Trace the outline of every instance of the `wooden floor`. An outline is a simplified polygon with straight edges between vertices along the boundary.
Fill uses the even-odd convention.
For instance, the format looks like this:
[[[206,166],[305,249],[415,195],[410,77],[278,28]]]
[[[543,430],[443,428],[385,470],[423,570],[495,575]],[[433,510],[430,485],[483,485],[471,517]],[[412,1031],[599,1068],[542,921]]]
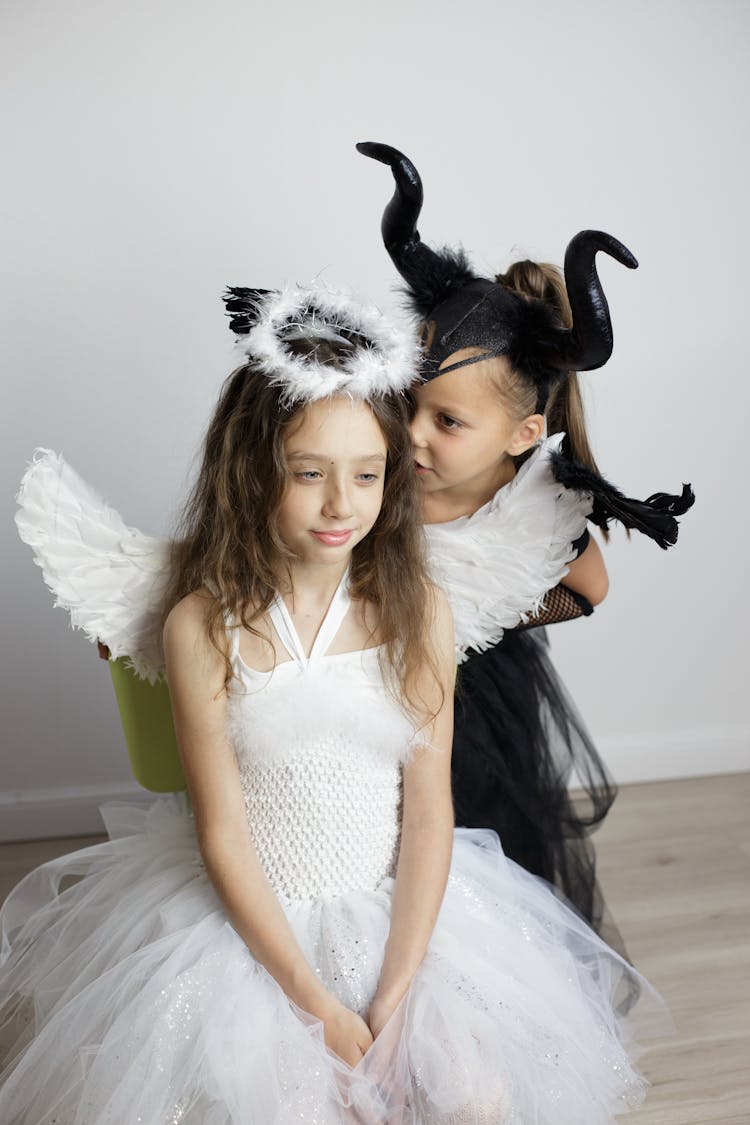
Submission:
[[[676,1035],[656,1046],[640,1061],[653,1086],[644,1108],[627,1118],[634,1125],[750,1125],[750,774],[625,787],[597,839],[600,875],[606,898],[625,939],[634,963],[661,992],[673,1013]],[[0,845],[0,899],[28,869],[47,859],[93,842],[92,838]]]
[[[612,812],[596,837],[600,876],[608,903],[624,936],[633,962],[664,995],[676,1024],[675,1036],[652,1049],[641,1062],[653,1086],[643,1108],[627,1119],[635,1125],[745,1125],[750,1124],[750,774],[623,787]]]

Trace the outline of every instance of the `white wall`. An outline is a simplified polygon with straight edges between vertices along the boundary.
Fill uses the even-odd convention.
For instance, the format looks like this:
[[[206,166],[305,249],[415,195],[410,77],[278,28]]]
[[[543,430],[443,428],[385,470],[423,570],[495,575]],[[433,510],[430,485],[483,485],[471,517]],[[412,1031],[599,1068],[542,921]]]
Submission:
[[[230,366],[230,340],[218,295],[227,283],[268,286],[323,274],[394,310],[393,272],[379,241],[379,216],[391,190],[389,172],[354,153],[356,139],[386,140],[409,152],[421,170],[428,194],[420,228],[426,240],[463,242],[483,269],[504,267],[513,251],[560,261],[569,236],[582,227],[600,227],[619,235],[642,260],[637,274],[602,261],[616,332],[616,353],[606,369],[587,378],[595,445],[605,472],[637,496],[692,480],[699,499],[674,553],[617,534],[607,554],[613,593],[592,620],[554,629],[557,659],[615,770],[625,780],[750,766],[750,724],[742,690],[746,636],[746,312],[748,159],[744,128],[748,107],[747,37],[750,9],[742,0],[647,0],[448,4],[435,0],[261,4],[242,0],[5,0],[2,10],[3,165],[2,189],[2,553],[6,586],[2,612],[3,760],[0,799],[5,835],[88,830],[97,798],[131,788],[106,668],[57,610],[12,525],[13,491],[35,444],[55,447],[137,527],[167,531],[220,381]]]

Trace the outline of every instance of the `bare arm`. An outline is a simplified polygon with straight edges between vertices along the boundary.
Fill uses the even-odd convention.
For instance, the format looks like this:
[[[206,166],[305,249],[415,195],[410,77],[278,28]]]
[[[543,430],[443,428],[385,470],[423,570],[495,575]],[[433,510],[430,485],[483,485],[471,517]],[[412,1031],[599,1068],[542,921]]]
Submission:
[[[583,553],[569,565],[568,573],[561,584],[582,595],[593,605],[597,605],[606,597],[609,587],[609,580],[601,551],[595,539],[591,537]]]
[[[438,663],[438,680],[425,672],[423,697],[436,715],[425,733],[425,747],[417,750],[415,757],[404,769],[404,790],[401,844],[392,904],[390,928],[377,993],[370,1010],[370,1028],[377,1035],[405,993],[423,958],[431,937],[443,897],[450,866],[454,823],[451,794],[450,759],[453,725],[453,693],[455,672],[452,621],[445,597],[436,591],[436,608],[433,637]]]
[[[224,688],[224,662],[207,638],[204,619],[206,600],[196,593],[181,601],[169,615],[164,633],[166,665],[177,739],[193,806],[200,851],[208,873],[233,926],[254,957],[271,974],[292,1002],[323,1021],[328,1045],[354,1066],[372,1041],[365,1022],[345,1008],[325,989],[306,959],[260,863],[248,828],[237,761],[226,734],[226,692]]]

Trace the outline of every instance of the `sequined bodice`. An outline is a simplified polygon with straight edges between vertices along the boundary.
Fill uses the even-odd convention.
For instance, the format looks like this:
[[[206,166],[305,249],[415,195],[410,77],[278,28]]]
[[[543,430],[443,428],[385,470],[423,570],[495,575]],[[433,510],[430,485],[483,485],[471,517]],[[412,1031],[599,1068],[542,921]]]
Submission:
[[[308,658],[304,653],[283,601],[278,597],[269,612],[275,628],[292,659],[278,664],[271,674],[248,669],[239,656],[238,630],[233,631],[232,658],[237,679],[229,703],[230,734],[238,759],[248,822],[255,846],[274,891],[285,901],[334,896],[353,889],[373,889],[386,877],[395,874],[400,832],[402,763],[413,737],[413,726],[385,690],[377,649],[328,655],[328,649],[349,607],[345,581],[338,589]]]

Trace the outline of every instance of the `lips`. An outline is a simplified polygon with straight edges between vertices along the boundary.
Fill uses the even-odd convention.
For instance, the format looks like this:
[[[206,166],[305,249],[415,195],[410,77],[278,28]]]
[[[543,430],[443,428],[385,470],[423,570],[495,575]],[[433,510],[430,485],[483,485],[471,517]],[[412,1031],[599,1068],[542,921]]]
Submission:
[[[415,460],[415,469],[418,474],[424,474],[433,470],[428,467],[423,465],[419,462]]]
[[[353,529],[348,530],[332,531],[312,531],[311,534],[320,542],[328,546],[341,546],[348,542],[353,533]]]

